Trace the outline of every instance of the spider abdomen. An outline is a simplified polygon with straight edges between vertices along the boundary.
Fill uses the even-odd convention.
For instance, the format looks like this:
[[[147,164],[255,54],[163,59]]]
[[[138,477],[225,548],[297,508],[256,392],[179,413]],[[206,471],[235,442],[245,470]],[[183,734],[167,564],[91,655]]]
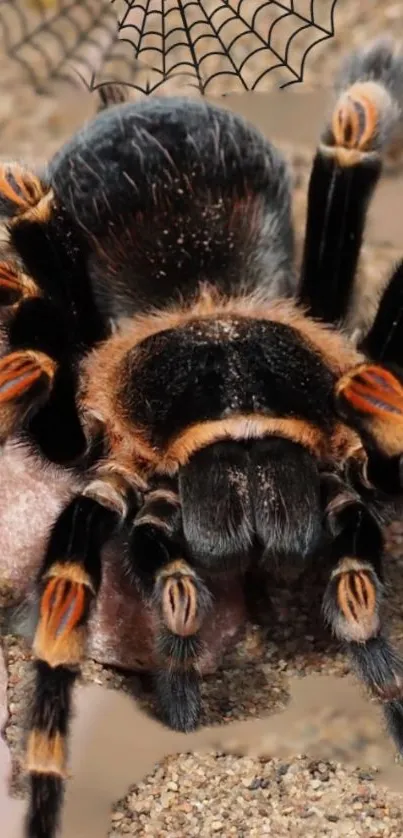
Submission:
[[[88,267],[98,304],[104,313],[115,318],[146,310],[152,305],[164,306],[181,296],[189,299],[206,277],[225,293],[262,286],[270,296],[291,293],[294,285],[293,244],[288,171],[282,156],[254,127],[235,115],[206,103],[179,98],[153,99],[119,106],[101,114],[68,142],[50,163],[48,177],[57,201],[80,231],[89,250]]]

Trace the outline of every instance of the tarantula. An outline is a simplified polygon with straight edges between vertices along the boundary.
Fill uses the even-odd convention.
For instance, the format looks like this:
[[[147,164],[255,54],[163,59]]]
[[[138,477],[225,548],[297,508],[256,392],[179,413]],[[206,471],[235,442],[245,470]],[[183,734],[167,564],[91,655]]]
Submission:
[[[325,553],[331,564],[323,614],[338,638],[345,643],[364,681],[384,702],[386,717],[399,748],[403,749],[402,661],[384,636],[379,613],[382,594],[382,508],[388,497],[402,490],[403,412],[403,350],[400,325],[403,312],[403,261],[388,282],[370,329],[356,342],[341,328],[348,318],[368,205],[381,174],[383,155],[402,130],[403,60],[393,44],[383,39],[347,58],[337,85],[338,97],[312,164],[302,275],[295,277],[290,182],[284,158],[257,130],[232,113],[203,102],[176,98],[117,105],[103,111],[63,147],[43,172],[34,173],[17,164],[0,167],[0,209],[7,222],[8,246],[0,267],[0,291],[7,351],[0,360],[0,438],[17,437],[44,459],[79,473],[83,490],[69,502],[53,526],[38,579],[39,615],[34,644],[36,683],[27,749],[30,801],[26,834],[31,838],[54,838],[61,808],[72,689],[84,655],[88,619],[101,583],[103,545],[119,530],[126,544],[122,561],[156,614],[159,626],[156,688],[164,720],[184,732],[197,724],[200,708],[198,662],[201,652],[200,631],[211,604],[209,580],[216,573],[296,569],[299,573]]]

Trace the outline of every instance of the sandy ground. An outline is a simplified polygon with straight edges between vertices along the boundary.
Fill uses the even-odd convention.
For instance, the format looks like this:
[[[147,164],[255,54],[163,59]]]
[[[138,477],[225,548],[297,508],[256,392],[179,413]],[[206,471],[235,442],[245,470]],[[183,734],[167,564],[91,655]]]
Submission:
[[[251,626],[246,639],[229,655],[219,672],[204,681],[205,730],[198,739],[165,739],[158,726],[144,721],[134,710],[123,710],[121,702],[134,692],[140,708],[153,709],[152,699],[146,683],[135,676],[127,676],[89,661],[82,680],[101,692],[79,693],[81,712],[77,720],[73,788],[65,837],[96,838],[130,835],[172,838],[219,835],[257,838],[264,835],[316,838],[323,835],[397,838],[403,834],[403,806],[389,777],[384,789],[374,781],[387,744],[382,728],[372,721],[371,709],[358,692],[344,692],[338,699],[340,723],[335,725],[331,709],[337,683],[347,684],[348,664],[320,625],[316,592],[308,582],[305,591],[278,590],[275,600],[275,619],[266,631]],[[0,156],[33,159],[50,156],[77,125],[94,110],[94,100],[64,91],[58,98],[36,97],[17,77],[16,67],[5,57],[0,58]],[[369,0],[361,9],[351,0],[339,0],[336,11],[336,38],[312,51],[306,70],[306,87],[329,83],[341,51],[387,29],[403,39],[403,13],[400,2]],[[29,649],[24,640],[9,635],[2,639],[8,674],[9,719],[5,735],[15,757],[20,751],[29,676]],[[304,704],[296,688],[302,677],[319,701],[315,730],[306,714],[304,735],[291,737],[285,754],[286,727],[276,727],[282,738],[273,743],[266,728],[231,728],[237,721],[256,720],[284,708],[292,695],[297,695],[303,716]],[[403,648],[402,527],[396,526],[392,534],[389,571],[391,592],[390,611],[394,639]],[[284,144],[295,171],[295,210],[298,233],[302,231],[309,155],[298,139],[298,126]],[[396,246],[367,242],[362,265],[362,279],[369,283],[383,275],[397,254]],[[91,752],[97,709],[103,708],[99,736]],[[314,742],[327,740],[327,753],[315,754]],[[314,677],[320,675],[335,678],[321,689]],[[224,723],[227,732],[211,733],[211,726]],[[102,686],[119,689],[119,697],[103,691]],[[121,752],[112,754],[113,742],[121,742]],[[108,805],[115,803],[108,827]],[[343,701],[348,705],[349,714],[342,716]],[[94,812],[100,810],[103,820],[98,824]],[[107,726],[110,739],[101,736]],[[80,821],[74,820],[81,805]],[[21,794],[19,782],[14,793]]]

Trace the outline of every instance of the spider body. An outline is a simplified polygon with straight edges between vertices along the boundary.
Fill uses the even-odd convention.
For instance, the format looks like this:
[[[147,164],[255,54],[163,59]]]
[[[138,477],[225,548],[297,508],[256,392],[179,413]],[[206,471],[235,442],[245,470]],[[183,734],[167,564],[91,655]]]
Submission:
[[[17,435],[53,463],[75,469],[83,485],[53,526],[38,579],[39,617],[34,643],[36,683],[27,751],[31,793],[27,830],[29,838],[53,838],[57,830],[66,764],[66,744],[73,686],[84,656],[88,620],[102,581],[102,547],[119,529],[124,535],[126,569],[154,611],[158,625],[156,686],[162,715],[170,726],[187,731],[196,725],[200,714],[199,666],[202,650],[200,631],[212,605],[209,580],[214,574],[291,569],[299,574],[325,551],[331,567],[323,605],[324,616],[339,639],[344,642],[365,682],[381,698],[398,748],[403,748],[402,662],[385,637],[381,621],[383,539],[380,525],[387,495],[402,490],[403,413],[402,356],[398,328],[402,315],[403,269],[398,265],[381,298],[375,320],[358,345],[339,328],[348,316],[367,208],[382,169],[382,156],[400,129],[403,100],[403,61],[388,41],[358,52],[344,67],[333,115],[315,157],[311,176],[304,259],[299,282],[294,271],[289,177],[282,157],[256,130],[225,110],[179,99],[146,102],[107,109],[68,143],[39,175],[15,166],[2,166],[0,181],[0,207],[7,220],[9,247],[0,268],[0,300],[5,308],[6,353],[0,360],[0,435]]]
[[[334,388],[339,376],[354,362],[354,350],[313,322],[306,321],[287,301],[262,307],[242,298],[220,302],[205,291],[195,305],[146,322],[133,319],[129,327],[94,351],[85,364],[89,385],[83,401],[102,418],[113,441],[114,455],[127,470],[137,458],[138,471],[156,480],[168,479],[179,487],[185,540],[196,568],[205,571],[231,569],[248,564],[252,548],[272,544],[273,553],[303,558],[316,548],[322,523],[318,491],[319,471],[361,452],[360,438],[337,418],[334,408]],[[279,504],[287,467],[277,488],[272,450],[282,449],[296,480],[289,482],[282,525],[277,526],[274,545],[271,516]],[[301,511],[292,526],[286,527],[286,519],[296,503]],[[276,497],[264,500],[269,488]]]
[[[165,307],[173,302],[192,297],[203,280],[207,280],[224,293],[239,292],[241,283],[246,289],[269,287],[270,295],[291,293],[293,285],[293,234],[289,219],[290,209],[289,176],[281,155],[254,130],[235,115],[201,102],[172,97],[168,102],[152,99],[107,110],[62,149],[49,166],[49,184],[83,234],[90,250],[86,263],[97,305],[107,318],[126,317],[152,307]],[[74,188],[66,191],[66,183],[74,184]]]

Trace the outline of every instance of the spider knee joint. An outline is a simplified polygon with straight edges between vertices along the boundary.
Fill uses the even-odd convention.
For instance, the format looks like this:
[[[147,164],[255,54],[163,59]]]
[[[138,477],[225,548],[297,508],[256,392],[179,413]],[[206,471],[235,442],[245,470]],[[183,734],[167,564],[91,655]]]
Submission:
[[[380,629],[379,608],[381,596],[381,584],[370,565],[355,559],[344,558],[333,572],[324,598],[324,612],[325,618],[336,636],[342,641],[363,643],[378,635]]]
[[[122,471],[109,465],[105,465],[105,467],[98,470],[97,475],[87,486],[83,491],[83,495],[91,498],[96,501],[101,505],[117,513],[122,520],[127,516],[129,509],[132,500],[136,500],[139,506],[139,497],[143,488],[143,484],[135,485],[132,479]]]
[[[16,306],[23,298],[40,296],[40,292],[34,281],[27,275],[8,262],[0,262],[0,305],[7,307]]]
[[[155,594],[160,610],[162,619],[167,629],[173,634],[183,637],[188,637],[195,634],[200,630],[204,616],[209,604],[209,594],[201,581],[193,570],[184,561],[176,560],[163,568],[158,574]]]
[[[57,732],[50,736],[44,731],[37,729],[33,729],[28,738],[25,762],[25,770],[30,773],[48,774],[58,776],[63,779],[67,779],[68,775],[66,769],[66,748],[64,738],[61,734]]]
[[[76,666],[81,662],[85,654],[86,622],[91,604],[95,593],[88,576],[81,567],[73,562],[67,563],[54,563],[45,578],[45,584],[40,603],[40,616],[33,646],[34,652],[37,658],[46,662],[50,667],[65,666]]]
[[[27,218],[31,216],[36,220],[45,222],[50,217],[53,199],[53,191],[33,173],[18,164],[5,164],[0,167],[0,200],[6,204],[13,212],[14,216]]]
[[[389,93],[382,84],[369,80],[356,83],[342,93],[334,109],[331,126],[334,144],[334,152],[341,166],[355,165],[363,156],[372,152],[377,152],[379,144],[380,126],[388,125],[393,118],[395,106]]]
[[[0,439],[3,441],[18,428],[28,415],[40,407],[48,398],[53,385],[57,365],[50,357],[40,352],[29,350],[14,351],[0,359]]]

